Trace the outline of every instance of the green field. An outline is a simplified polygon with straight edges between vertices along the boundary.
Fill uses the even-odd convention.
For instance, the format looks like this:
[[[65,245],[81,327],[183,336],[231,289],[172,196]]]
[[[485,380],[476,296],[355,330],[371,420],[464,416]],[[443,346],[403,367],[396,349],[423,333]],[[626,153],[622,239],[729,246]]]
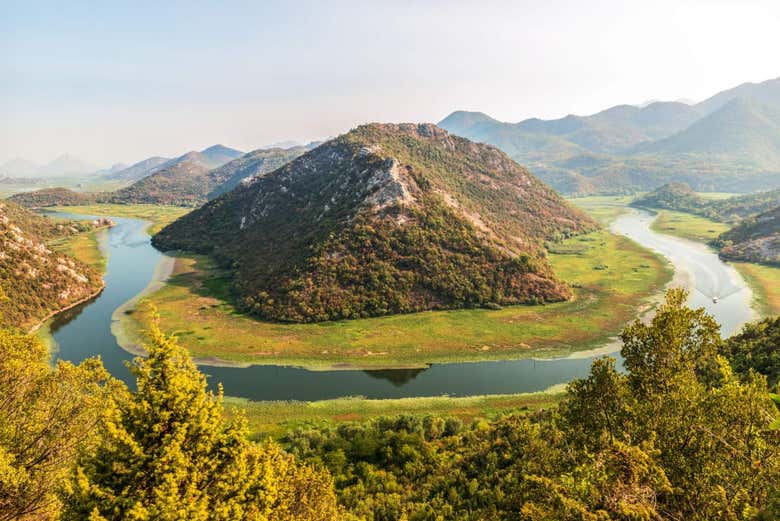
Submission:
[[[310,402],[290,401],[277,401],[255,402],[229,397],[225,398],[226,408],[231,416],[236,411],[243,412],[247,417],[252,438],[259,439],[270,437],[277,438],[296,428],[344,422],[362,421],[382,416],[411,415],[423,416],[432,415],[460,418],[465,424],[480,419],[490,419],[505,413],[520,411],[535,411],[552,407],[562,399],[564,395],[561,388],[561,392],[552,391],[541,393],[478,396],[455,398],[446,397],[414,398],[374,400],[357,397]]]
[[[608,224],[621,214],[625,212],[628,205],[634,198],[633,196],[589,196],[569,199],[570,202],[584,210],[604,225]]]
[[[104,229],[100,229],[78,234],[54,241],[48,244],[52,249],[78,259],[101,273],[105,272],[107,263],[107,259],[100,245],[100,236],[106,233]]]
[[[742,262],[734,262],[733,265],[740,273],[753,291],[754,299],[754,307],[761,316],[769,316],[780,315],[780,267],[771,266]]]
[[[204,257],[181,257],[177,259],[172,278],[162,287],[143,298],[135,310],[121,315],[121,343],[129,348],[140,343],[149,320],[148,303],[154,304],[160,315],[162,329],[176,334],[181,342],[196,358],[240,363],[296,365],[315,369],[417,367],[432,363],[561,355],[601,345],[649,305],[650,297],[657,295],[671,278],[672,272],[664,260],[625,238],[601,231],[571,239],[555,247],[549,258],[557,274],[575,287],[576,298],[568,302],[536,306],[516,306],[497,310],[475,309],[429,312],[314,324],[286,324],[263,322],[239,313],[231,304],[228,277]]]
[[[722,223],[703,217],[687,213],[667,210],[659,210],[659,214],[651,228],[655,231],[671,235],[698,242],[708,243],[730,228],[728,224]]]
[[[92,215],[108,217],[122,217],[142,219],[150,222],[149,234],[153,235],[169,223],[190,212],[193,208],[185,208],[181,207],[138,204],[132,205],[108,204],[96,204],[92,205],[74,206],[49,208],[53,210],[77,214]]]

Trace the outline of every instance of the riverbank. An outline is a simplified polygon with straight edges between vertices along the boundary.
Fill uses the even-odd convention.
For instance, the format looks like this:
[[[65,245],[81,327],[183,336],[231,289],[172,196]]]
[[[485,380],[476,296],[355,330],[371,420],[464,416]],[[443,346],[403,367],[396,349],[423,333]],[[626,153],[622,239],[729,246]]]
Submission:
[[[306,427],[363,421],[379,417],[404,415],[421,416],[432,415],[456,418],[467,424],[480,419],[490,420],[498,416],[512,412],[533,412],[554,407],[565,397],[563,385],[544,392],[520,394],[476,396],[458,398],[444,397],[372,400],[359,397],[354,397],[310,402],[300,401],[275,401],[255,402],[226,396],[225,402],[229,417],[238,412],[244,414],[247,419],[251,437],[258,441],[269,437],[278,439],[292,430]]]
[[[753,263],[743,262],[730,262],[743,278],[753,292],[753,299],[752,306],[760,317],[780,315],[780,268]],[[653,225],[652,229],[659,232],[706,244],[728,229],[729,225],[700,216],[686,213],[667,210],[658,210],[659,216]]]

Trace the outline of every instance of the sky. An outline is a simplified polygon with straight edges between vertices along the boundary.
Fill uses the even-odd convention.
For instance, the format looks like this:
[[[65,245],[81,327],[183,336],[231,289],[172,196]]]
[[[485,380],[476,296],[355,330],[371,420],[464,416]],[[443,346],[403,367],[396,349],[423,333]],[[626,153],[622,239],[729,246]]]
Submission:
[[[780,1],[776,0],[466,1],[455,0],[267,1],[86,1],[48,2],[0,0],[0,163],[17,156],[43,163],[65,152],[101,166],[119,162],[131,163],[153,155],[172,156],[220,143],[247,151],[286,139],[303,142],[338,135],[364,122],[439,121],[455,110],[478,110],[504,121],[589,114],[620,103],[638,104],[648,100],[701,99],[744,82],[780,77]]]

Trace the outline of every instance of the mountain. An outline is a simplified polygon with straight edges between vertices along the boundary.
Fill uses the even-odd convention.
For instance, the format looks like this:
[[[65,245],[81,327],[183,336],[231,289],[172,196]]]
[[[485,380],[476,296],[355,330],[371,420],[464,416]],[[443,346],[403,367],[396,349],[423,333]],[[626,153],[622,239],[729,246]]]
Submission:
[[[167,158],[156,156],[145,159],[117,172],[110,173],[104,177],[108,179],[116,180],[137,181],[158,171],[186,162],[201,166],[210,169],[216,168],[232,160],[242,156],[243,152],[217,144],[200,151],[191,151],[175,158]]]
[[[311,145],[288,148],[259,149],[248,153],[239,158],[211,171],[209,176],[213,183],[214,189],[206,195],[208,199],[213,199],[233,189],[243,181],[271,172],[315,147]]]
[[[99,291],[103,284],[100,274],[76,260],[52,250],[47,245],[45,241],[78,232],[83,224],[75,223],[59,224],[31,212],[9,201],[0,201],[0,327],[13,327],[27,330],[54,312],[85,299]]]
[[[108,179],[117,180],[135,181],[149,175],[159,168],[162,165],[170,160],[169,158],[159,157],[156,156],[145,159],[116,172],[110,172],[103,176]]]
[[[97,171],[93,173],[93,175],[103,177],[109,177],[127,169],[128,165],[121,163],[117,163],[106,169],[102,169]]]
[[[181,249],[210,254],[235,273],[235,287],[244,309],[271,320],[305,322],[471,306],[558,301],[571,297],[570,289],[557,279],[543,256],[543,242],[595,229],[594,221],[572,206],[498,149],[454,136],[431,124],[368,124],[325,143],[271,173],[256,177],[164,228],[153,240],[156,247],[166,250]]]
[[[732,160],[737,164],[751,164],[757,167],[769,169],[780,165],[780,107],[776,108],[758,103],[742,97],[733,99],[715,111],[702,118],[686,129],[673,135],[637,149],[641,153],[667,156],[692,155],[706,156],[712,160]]]
[[[162,164],[158,170],[171,167],[181,163],[190,163],[202,166],[208,169],[216,168],[232,160],[242,156],[245,153],[219,145],[215,145],[201,151],[191,151],[168,161]]]
[[[439,123],[442,127],[460,136],[497,146],[519,162],[526,165],[544,181],[562,192],[574,195],[593,193],[628,193],[640,190],[651,190],[670,181],[685,181],[697,190],[746,191],[780,188],[780,135],[778,114],[780,110],[780,78],[759,84],[748,84],[720,93],[701,103],[693,105],[681,102],[654,102],[644,106],[619,105],[589,116],[570,115],[556,120],[529,119],[516,123],[501,122],[483,113],[455,111]]]
[[[209,164],[220,161],[229,155],[234,155],[234,151],[222,147],[208,152],[191,152],[169,163],[161,169],[137,181],[128,187],[112,192],[100,194],[99,198],[115,203],[126,204],[140,203],[185,206],[198,206],[213,198],[234,188],[246,177],[261,175],[276,169],[307,151],[306,146],[288,150],[278,149],[253,151],[214,169],[210,168]]]
[[[92,173],[98,170],[94,165],[70,155],[64,154],[39,168],[37,175],[52,177],[64,176],[83,175]]]
[[[206,159],[210,167],[215,168],[244,155],[244,152],[217,144],[203,150],[201,153]]]
[[[98,168],[87,162],[73,156],[65,154],[58,157],[52,161],[43,165],[40,165],[33,162],[18,158],[9,161],[0,166],[0,175],[16,177],[49,177],[83,175],[96,172]]]
[[[760,214],[752,218],[745,220],[719,237],[717,243],[721,247],[720,254],[724,259],[764,263],[780,265],[780,205],[772,210]]]
[[[21,158],[15,158],[0,165],[0,174],[10,177],[36,177],[41,166],[37,164]]]
[[[780,104],[780,78],[775,78],[759,83],[745,83],[734,88],[723,91],[701,102],[696,105],[697,110],[703,114],[708,114],[720,109],[729,102],[737,98],[749,99],[761,104],[779,106]]]

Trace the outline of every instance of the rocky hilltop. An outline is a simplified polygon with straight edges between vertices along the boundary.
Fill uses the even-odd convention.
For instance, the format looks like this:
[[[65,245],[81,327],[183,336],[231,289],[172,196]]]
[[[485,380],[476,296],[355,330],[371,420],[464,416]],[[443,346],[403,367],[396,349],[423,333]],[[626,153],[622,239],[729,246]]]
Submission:
[[[84,223],[56,223],[50,219],[39,216],[11,202],[1,201],[0,206],[0,327],[17,327],[26,331],[51,314],[90,297],[102,288],[103,283],[99,273],[76,260],[54,251],[47,246],[46,241],[83,231]]]
[[[595,229],[596,224],[495,147],[457,137],[432,124],[369,124],[329,141],[271,173],[253,179],[164,228],[154,239],[156,247],[167,250],[181,249],[210,254],[235,272],[235,289],[245,309],[264,318],[285,321],[317,321],[470,306],[516,304],[566,300],[571,290],[557,279],[543,256],[543,242]]]

